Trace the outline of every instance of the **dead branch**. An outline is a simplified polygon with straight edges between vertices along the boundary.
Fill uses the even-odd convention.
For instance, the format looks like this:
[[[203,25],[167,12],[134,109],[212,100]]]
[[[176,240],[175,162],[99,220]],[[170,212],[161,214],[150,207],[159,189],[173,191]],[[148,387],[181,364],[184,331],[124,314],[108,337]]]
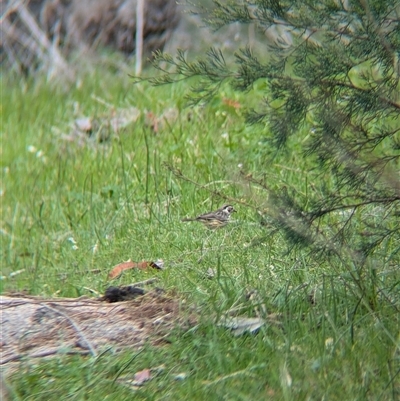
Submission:
[[[59,314],[69,321],[75,330],[86,344],[92,356],[97,356],[97,353],[94,348],[86,337],[81,329],[76,322],[65,313],[64,313],[57,309],[43,303],[39,304],[50,310]]]

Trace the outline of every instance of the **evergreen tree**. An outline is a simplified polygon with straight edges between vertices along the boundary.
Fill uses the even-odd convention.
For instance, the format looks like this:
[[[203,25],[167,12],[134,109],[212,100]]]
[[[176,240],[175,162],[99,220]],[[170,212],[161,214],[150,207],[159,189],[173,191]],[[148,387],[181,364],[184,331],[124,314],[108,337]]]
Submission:
[[[273,224],[283,231],[292,244],[308,246],[324,255],[336,255],[342,260],[344,253],[359,267],[365,266],[369,256],[388,242],[400,239],[400,181],[399,176],[400,136],[400,3],[396,0],[284,0],[224,1],[214,0],[214,9],[196,8],[207,24],[216,29],[235,22],[256,24],[263,33],[280,32],[275,41],[267,43],[270,56],[267,61],[262,61],[249,47],[240,49],[234,55],[236,63],[228,65],[221,51],[213,48],[201,59],[190,62],[181,50],[175,57],[158,52],[153,63],[163,73],[149,80],[156,85],[170,83],[187,78],[198,77],[188,99],[192,103],[207,102],[216,94],[223,82],[228,82],[235,90],[251,92],[256,81],[260,79],[266,80],[265,100],[257,109],[247,110],[246,119],[249,124],[261,124],[268,127],[270,141],[278,150],[286,147],[291,136],[308,134],[309,138],[304,143],[304,154],[318,162],[324,174],[329,174],[330,182],[304,198],[293,188],[276,192],[270,190],[264,181],[252,181],[269,191],[270,203],[276,206],[268,217]],[[398,260],[398,246],[395,254],[387,255],[383,252],[382,257]],[[169,67],[161,70],[166,63]]]

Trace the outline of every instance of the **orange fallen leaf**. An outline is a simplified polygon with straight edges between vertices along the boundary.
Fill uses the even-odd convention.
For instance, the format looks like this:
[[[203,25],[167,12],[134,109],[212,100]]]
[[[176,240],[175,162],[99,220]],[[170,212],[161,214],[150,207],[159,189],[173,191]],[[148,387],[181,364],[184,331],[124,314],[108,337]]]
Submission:
[[[133,384],[138,386],[143,385],[143,383],[151,379],[152,378],[151,374],[150,369],[145,369],[136,373],[135,372]]]
[[[159,129],[159,120],[155,114],[152,112],[150,111],[146,113],[145,118],[145,125],[150,127],[153,131],[154,133],[158,133]]]
[[[109,274],[109,279],[113,279],[120,275],[123,271],[136,268],[139,269],[145,270],[149,268],[162,269],[163,269],[164,265],[163,261],[160,259],[154,262],[152,261],[147,261],[137,262],[129,261],[121,263],[113,267]]]
[[[224,104],[225,104],[236,109],[242,108],[240,102],[237,101],[232,99],[227,98],[223,98],[222,100]]]
[[[145,125],[151,128],[154,133],[156,134],[161,131],[162,131],[167,127],[172,125],[178,120],[180,112],[177,108],[170,108],[164,109],[162,113],[157,115],[151,111],[146,112],[145,117]]]

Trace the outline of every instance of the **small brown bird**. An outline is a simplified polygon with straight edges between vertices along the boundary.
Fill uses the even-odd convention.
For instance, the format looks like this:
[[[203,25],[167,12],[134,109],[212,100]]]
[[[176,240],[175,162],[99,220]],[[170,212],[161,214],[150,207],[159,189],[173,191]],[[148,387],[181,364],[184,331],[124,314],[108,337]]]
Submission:
[[[207,228],[212,229],[217,229],[225,226],[229,221],[232,213],[237,211],[230,205],[224,205],[219,209],[215,211],[203,214],[195,218],[188,218],[182,219],[183,222],[194,221],[198,221],[204,224]]]

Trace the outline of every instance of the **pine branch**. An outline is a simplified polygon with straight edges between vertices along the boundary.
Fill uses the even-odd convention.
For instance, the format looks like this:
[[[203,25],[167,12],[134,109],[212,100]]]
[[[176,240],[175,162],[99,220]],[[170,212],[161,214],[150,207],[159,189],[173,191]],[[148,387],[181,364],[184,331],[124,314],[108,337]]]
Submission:
[[[392,204],[396,202],[400,202],[400,196],[392,196],[394,197],[382,198],[371,199],[364,201],[360,202],[351,204],[340,205],[315,211],[309,213],[309,218],[312,220],[331,213],[335,211],[341,211],[351,209],[355,210],[363,206],[373,204]]]
[[[252,2],[214,0],[213,11],[200,8],[208,23],[217,29],[233,22],[254,23],[262,30],[279,27],[287,37],[285,41],[278,39],[267,44],[271,54],[262,58],[250,48],[239,49],[234,53],[235,65],[227,65],[221,51],[211,48],[204,58],[190,62],[181,50],[175,58],[161,53],[156,54],[155,63],[161,74],[149,81],[156,85],[194,78],[194,84],[188,97],[191,104],[208,101],[217,94],[223,83],[229,83],[233,90],[251,94],[257,81],[267,82],[263,100],[259,106],[243,111],[247,124],[262,124],[267,137],[262,138],[272,144],[275,150],[300,151],[290,147],[290,138],[300,136],[296,142],[310,164],[328,178],[314,191],[310,191],[305,199],[293,188],[274,192],[264,180],[256,180],[250,175],[242,176],[246,181],[263,189],[268,200],[268,209],[257,210],[264,220],[280,229],[292,246],[304,246],[327,255],[351,255],[361,266],[367,255],[399,234],[389,227],[398,208],[400,197],[400,185],[397,175],[400,145],[397,118],[400,110],[399,79],[400,18],[397,6],[389,0],[381,2],[364,0],[344,6],[341,2],[324,0],[318,2],[294,0],[256,0]],[[360,234],[371,223],[376,235],[367,239]],[[200,188],[204,187],[170,167],[174,174]],[[380,220],[369,214],[374,208],[379,211]],[[212,195],[224,197],[218,190]]]

